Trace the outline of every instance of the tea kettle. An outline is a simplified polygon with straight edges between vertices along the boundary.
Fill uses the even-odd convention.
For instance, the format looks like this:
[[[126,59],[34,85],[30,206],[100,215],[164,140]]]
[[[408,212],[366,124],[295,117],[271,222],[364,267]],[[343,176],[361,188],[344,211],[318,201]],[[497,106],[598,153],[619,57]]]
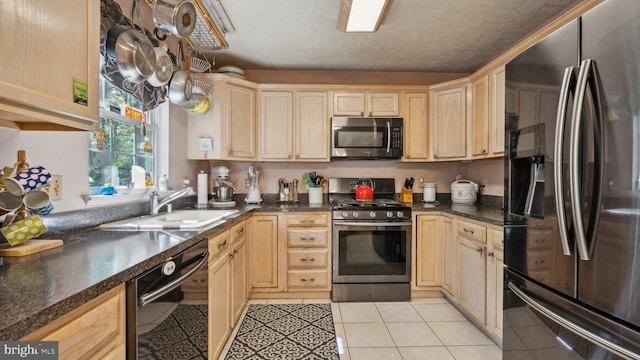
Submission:
[[[364,183],[360,185],[357,185],[354,187],[355,199],[359,201],[368,201],[373,200],[374,194],[373,190],[371,186],[373,186],[373,181],[369,179],[368,181],[372,184],[370,186]]]

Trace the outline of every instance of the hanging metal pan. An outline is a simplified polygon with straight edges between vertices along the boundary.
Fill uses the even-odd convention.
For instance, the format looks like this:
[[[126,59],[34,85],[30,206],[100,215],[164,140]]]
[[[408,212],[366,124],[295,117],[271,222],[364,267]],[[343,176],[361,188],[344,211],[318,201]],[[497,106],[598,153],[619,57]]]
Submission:
[[[157,27],[163,30],[181,38],[188,37],[194,31],[196,24],[196,11],[195,7],[190,0],[157,0],[154,5],[153,12],[154,22]]]
[[[173,72],[173,65],[172,61],[165,48],[161,47],[155,47],[154,49],[156,57],[156,64],[154,73],[150,76],[147,80],[152,86],[157,87],[163,86],[169,82],[172,76]]]

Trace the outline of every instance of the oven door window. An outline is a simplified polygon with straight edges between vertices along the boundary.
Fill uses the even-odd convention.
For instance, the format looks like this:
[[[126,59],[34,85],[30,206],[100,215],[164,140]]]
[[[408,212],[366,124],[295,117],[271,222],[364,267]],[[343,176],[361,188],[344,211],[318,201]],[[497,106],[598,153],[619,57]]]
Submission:
[[[362,127],[350,126],[348,127],[343,127],[335,131],[335,146],[338,148],[364,148],[371,149],[376,148],[387,149],[386,139],[388,138],[386,127]]]
[[[407,232],[403,230],[359,230],[340,230],[338,236],[338,276],[359,276],[380,275],[399,276],[407,275],[407,257],[411,255],[407,254]]]

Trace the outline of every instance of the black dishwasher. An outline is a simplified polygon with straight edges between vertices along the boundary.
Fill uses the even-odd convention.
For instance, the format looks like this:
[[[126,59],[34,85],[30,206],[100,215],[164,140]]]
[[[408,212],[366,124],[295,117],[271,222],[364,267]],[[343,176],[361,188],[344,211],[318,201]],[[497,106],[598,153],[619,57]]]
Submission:
[[[127,359],[206,359],[208,354],[208,260],[207,241],[205,240],[179,253],[127,283]]]

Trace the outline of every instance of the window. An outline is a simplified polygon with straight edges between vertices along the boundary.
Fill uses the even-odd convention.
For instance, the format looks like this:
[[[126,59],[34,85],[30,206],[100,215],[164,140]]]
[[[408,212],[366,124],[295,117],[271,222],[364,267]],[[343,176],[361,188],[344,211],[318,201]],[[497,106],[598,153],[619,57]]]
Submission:
[[[158,141],[159,119],[159,112],[158,108],[145,112],[140,111],[140,102],[127,92],[113,85],[101,77],[100,82],[100,130],[89,133],[89,177],[90,195],[100,194],[101,188],[111,186],[116,187],[125,185],[132,180],[131,170],[134,165],[142,167],[151,179],[157,179],[157,166],[156,145]],[[145,118],[144,126],[145,130],[143,137],[142,126]]]

